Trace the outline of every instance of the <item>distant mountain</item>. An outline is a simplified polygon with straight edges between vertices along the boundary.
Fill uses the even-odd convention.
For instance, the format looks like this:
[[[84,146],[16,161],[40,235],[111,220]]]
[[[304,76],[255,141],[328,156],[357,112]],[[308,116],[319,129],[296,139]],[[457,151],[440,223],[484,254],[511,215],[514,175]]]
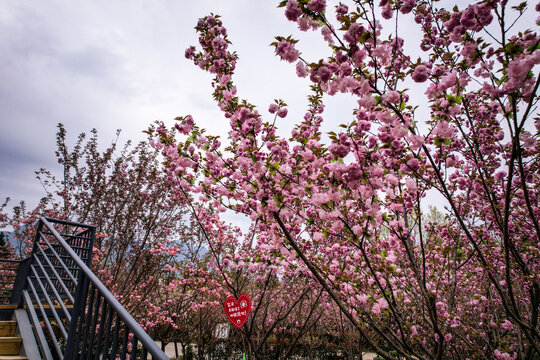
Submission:
[[[15,242],[13,238],[12,233],[7,231],[0,231],[0,257],[4,257],[6,256],[3,251],[5,251],[3,249],[8,245],[6,244],[11,244],[13,248],[14,246],[15,248]]]
[[[7,231],[0,231],[0,245],[4,245],[3,241],[6,241],[6,243],[10,243],[13,246],[15,246],[15,241],[11,232]]]

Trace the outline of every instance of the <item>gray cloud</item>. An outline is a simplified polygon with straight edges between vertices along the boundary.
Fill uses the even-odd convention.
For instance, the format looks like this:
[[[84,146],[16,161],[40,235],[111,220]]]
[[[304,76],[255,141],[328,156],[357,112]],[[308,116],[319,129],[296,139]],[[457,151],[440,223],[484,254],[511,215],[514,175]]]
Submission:
[[[211,98],[210,76],[183,58],[185,48],[198,42],[194,28],[198,18],[213,12],[221,14],[233,45],[240,56],[236,79],[240,95],[259,106],[263,114],[274,98],[280,97],[290,104],[290,117],[301,118],[306,102],[307,88],[304,80],[294,78],[294,67],[275,58],[269,44],[275,35],[286,35],[295,32],[294,24],[288,23],[274,2],[245,0],[221,1],[202,0],[195,2],[162,0],[108,1],[103,0],[68,2],[61,0],[34,1],[30,0],[8,0],[0,4],[0,113],[2,125],[0,133],[0,197],[10,196],[16,201],[24,199],[35,205],[43,192],[40,185],[34,178],[34,171],[42,167],[61,171],[54,157],[56,124],[63,122],[73,143],[78,133],[97,127],[103,145],[110,143],[117,128],[123,129],[121,140],[132,139],[136,141],[144,138],[143,131],[155,120],[162,120],[172,125],[174,117],[190,113],[213,134],[224,134],[228,123],[221,115]],[[322,48],[317,36],[305,34],[308,43],[301,48],[308,57]],[[293,121],[283,120],[282,125],[288,132]]]

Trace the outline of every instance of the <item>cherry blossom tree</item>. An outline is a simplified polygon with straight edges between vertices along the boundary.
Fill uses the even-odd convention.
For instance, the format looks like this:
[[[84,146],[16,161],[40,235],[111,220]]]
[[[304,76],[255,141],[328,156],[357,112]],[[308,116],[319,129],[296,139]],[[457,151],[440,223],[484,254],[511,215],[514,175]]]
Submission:
[[[384,359],[395,359],[395,354],[408,359],[476,358],[481,359],[531,359],[540,355],[539,314],[540,295],[539,158],[540,121],[537,112],[540,55],[538,34],[521,20],[540,7],[529,9],[526,2],[512,6],[507,1],[487,0],[447,9],[435,1],[413,0],[349,1],[331,5],[324,0],[288,0],[280,2],[288,20],[296,23],[300,31],[320,31],[330,50],[319,59],[302,58],[300,44],[291,36],[278,36],[273,44],[278,57],[295,65],[297,76],[309,78],[312,92],[304,118],[294,120],[296,125],[289,138],[277,132],[278,120],[288,116],[285,101],[278,100],[263,114],[239,95],[233,79],[238,56],[229,50],[230,41],[219,16],[211,15],[198,20],[199,46],[186,49],[186,57],[213,76],[214,98],[231,127],[226,140],[205,133],[190,115],[179,117],[174,129],[158,126],[153,144],[167,158],[165,165],[173,189],[189,194],[196,201],[195,213],[218,218],[228,210],[246,215],[258,236],[254,248],[266,248],[296,258],[300,272],[309,272],[362,338]],[[332,119],[324,119],[324,99],[330,96],[351,96],[358,102],[350,120],[325,136],[320,129]],[[425,221],[426,198],[438,196],[445,209],[443,221]],[[420,41],[403,27],[402,23],[415,24]]]
[[[35,225],[39,216],[47,216],[96,225],[97,234],[93,254],[93,268],[101,279],[125,306],[138,318],[147,312],[145,301],[157,294],[173,275],[164,265],[174,265],[175,253],[156,250],[169,247],[180,248],[193,237],[188,223],[182,218],[185,211],[183,199],[169,187],[166,177],[160,170],[159,152],[149,147],[148,142],[141,142],[133,147],[129,141],[121,148],[117,138],[108,148],[99,144],[96,130],[92,130],[90,136],[84,133],[80,134],[70,149],[66,128],[58,124],[56,157],[64,175],[59,179],[52,170],[41,169],[35,173],[47,193],[35,209],[28,211],[24,202],[14,207],[11,213],[7,213],[7,203],[3,208],[2,226],[12,226],[14,239],[21,245],[17,251],[23,258],[30,249],[36,229]]]
[[[238,228],[229,226],[211,212],[200,211],[194,214],[196,222],[200,225],[209,249],[208,265],[213,271],[218,281],[212,287],[220,301],[206,304],[219,313],[223,312],[223,304],[226,297],[231,294],[237,298],[243,293],[249,294],[252,302],[251,317],[240,330],[233,329],[232,342],[238,342],[238,336],[242,340],[240,344],[232,344],[229,340],[226,347],[239,346],[250,358],[259,359],[273,358],[286,359],[297,350],[297,344],[323,315],[322,300],[322,288],[311,285],[309,279],[311,274],[300,267],[294,253],[285,253],[270,246],[253,247],[259,240],[259,227],[253,226],[245,236]],[[198,344],[199,350],[204,344]],[[201,290],[208,290],[205,285]],[[222,314],[221,321],[226,321]]]
[[[2,205],[0,209],[0,228],[12,230],[11,235],[13,250],[8,257],[12,259],[22,259],[28,256],[31,251],[34,238],[37,227],[37,220],[40,216],[59,217],[59,213],[50,205],[51,201],[50,197],[46,196],[41,198],[35,208],[28,210],[26,202],[23,200],[8,210],[8,206],[11,199],[7,197]]]

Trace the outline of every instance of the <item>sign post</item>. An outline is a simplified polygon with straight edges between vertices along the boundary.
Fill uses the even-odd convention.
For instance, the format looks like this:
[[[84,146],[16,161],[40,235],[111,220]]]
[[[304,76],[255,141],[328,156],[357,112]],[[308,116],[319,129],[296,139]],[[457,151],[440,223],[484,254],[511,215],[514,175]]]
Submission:
[[[237,328],[240,329],[246,322],[248,318],[249,314],[251,310],[251,300],[247,294],[241,294],[237,299],[232,295],[228,297],[225,301],[224,308],[226,316],[231,323]],[[246,356],[244,352],[243,356],[243,360],[246,360]]]

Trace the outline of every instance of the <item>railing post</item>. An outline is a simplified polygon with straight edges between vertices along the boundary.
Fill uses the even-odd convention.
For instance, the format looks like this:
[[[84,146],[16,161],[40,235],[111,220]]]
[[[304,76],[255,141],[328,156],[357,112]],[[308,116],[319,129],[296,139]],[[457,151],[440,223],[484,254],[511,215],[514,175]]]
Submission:
[[[90,234],[88,248],[88,260],[87,264],[90,268],[92,262],[93,252],[93,247],[95,240],[96,228],[94,227],[92,228],[90,228]]]
[[[9,304],[21,306],[23,301],[22,295],[24,289],[26,285],[26,280],[29,273],[30,269],[31,258],[29,257],[20,261],[16,277],[13,285],[13,289],[9,300]]]
[[[38,225],[34,239],[32,251],[31,256],[35,253],[37,252],[38,245],[39,239],[40,238],[43,227],[43,223],[42,220],[39,220]]]
[[[79,343],[78,339],[79,335],[77,331],[79,321],[82,321],[81,317],[85,310],[89,283],[88,279],[83,272],[79,272],[78,285],[76,289],[74,298],[75,300],[72,312],[71,313],[71,320],[69,328],[67,340],[66,341],[67,345],[64,354],[64,358],[67,359],[76,358],[74,352],[78,350],[74,347]]]

